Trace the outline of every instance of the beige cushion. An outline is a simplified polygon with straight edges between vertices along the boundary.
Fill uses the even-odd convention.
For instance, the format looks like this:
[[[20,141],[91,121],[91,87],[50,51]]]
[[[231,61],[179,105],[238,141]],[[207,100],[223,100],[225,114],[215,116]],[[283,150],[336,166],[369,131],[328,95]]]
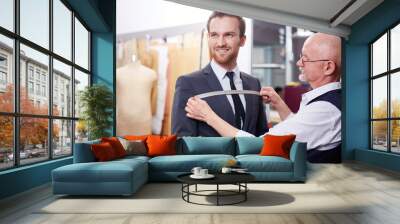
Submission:
[[[127,155],[137,155],[146,156],[147,154],[147,149],[144,142],[140,140],[129,140],[122,138],[119,137],[119,140],[126,151]]]

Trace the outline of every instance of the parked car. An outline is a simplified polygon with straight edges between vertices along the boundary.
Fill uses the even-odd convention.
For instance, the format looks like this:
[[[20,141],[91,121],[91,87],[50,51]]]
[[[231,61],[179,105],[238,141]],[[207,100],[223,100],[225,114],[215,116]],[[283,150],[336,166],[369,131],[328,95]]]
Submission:
[[[30,150],[23,150],[25,151],[21,151],[20,154],[20,159],[26,159],[32,157],[32,154]],[[13,154],[14,153],[9,154],[8,157],[9,161],[12,161],[14,159]]]

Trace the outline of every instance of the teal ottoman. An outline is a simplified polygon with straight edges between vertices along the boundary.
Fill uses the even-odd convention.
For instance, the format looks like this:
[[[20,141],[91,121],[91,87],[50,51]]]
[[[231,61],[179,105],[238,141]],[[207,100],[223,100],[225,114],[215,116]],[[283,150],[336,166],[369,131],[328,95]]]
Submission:
[[[57,168],[52,171],[53,189],[53,194],[84,195],[131,195],[136,192],[139,188],[147,182],[148,178],[148,166],[147,159],[138,158],[136,159],[128,158],[119,160],[103,162],[76,163]]]

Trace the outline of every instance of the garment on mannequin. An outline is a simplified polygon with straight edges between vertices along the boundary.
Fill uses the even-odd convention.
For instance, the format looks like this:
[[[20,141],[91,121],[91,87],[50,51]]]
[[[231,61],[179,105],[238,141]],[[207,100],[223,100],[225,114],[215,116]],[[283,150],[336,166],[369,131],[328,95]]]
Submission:
[[[132,54],[131,58],[132,62],[133,63],[137,62],[137,58],[136,54]]]
[[[116,86],[117,92],[117,135],[121,136],[128,135],[144,135],[152,133],[152,118],[153,112],[157,110],[154,108],[157,97],[157,75],[155,71],[141,64],[136,55],[134,53],[131,57],[132,62],[118,69],[117,70]]]

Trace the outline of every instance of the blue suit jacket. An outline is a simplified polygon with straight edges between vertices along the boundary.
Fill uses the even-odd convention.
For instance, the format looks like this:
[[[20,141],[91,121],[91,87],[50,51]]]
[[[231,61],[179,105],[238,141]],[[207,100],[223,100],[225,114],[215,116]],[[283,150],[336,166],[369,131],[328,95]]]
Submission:
[[[204,122],[198,121],[187,117],[186,114],[185,107],[188,99],[193,96],[206,92],[223,90],[221,85],[217,77],[209,64],[204,69],[177,78],[172,113],[172,133],[176,134],[179,136],[220,136],[215,130]],[[245,95],[246,105],[246,115],[244,124],[242,129],[257,136],[261,135],[268,131],[267,123],[264,106],[261,97],[254,95]],[[206,98],[204,99],[219,116],[233,126],[235,126],[235,117],[231,106],[226,95],[220,95]],[[245,73],[241,72],[241,77],[244,90],[252,90],[259,91],[261,87],[259,80]]]

